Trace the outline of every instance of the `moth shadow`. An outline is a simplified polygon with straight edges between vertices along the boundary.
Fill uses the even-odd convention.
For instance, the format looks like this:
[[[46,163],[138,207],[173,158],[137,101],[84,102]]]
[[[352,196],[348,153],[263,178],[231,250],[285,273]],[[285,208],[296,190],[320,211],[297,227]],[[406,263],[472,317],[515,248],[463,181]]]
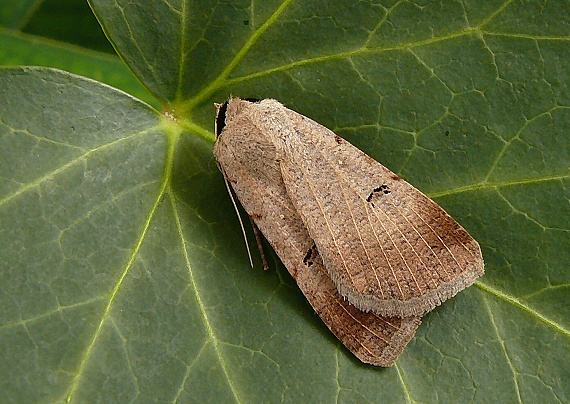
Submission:
[[[282,290],[279,296],[280,302],[298,317],[298,321],[299,327],[307,327],[307,333],[314,334],[318,334],[317,339],[324,340],[332,347],[341,351],[341,361],[348,361],[351,366],[355,366],[361,369],[366,370],[366,369],[376,371],[386,369],[363,363],[350,352],[335,336],[329,329],[312,307],[297,285],[294,279],[268,244],[266,240],[263,240],[264,246],[267,252],[267,258],[271,261],[269,262],[270,272],[274,269],[280,281],[280,287]]]
[[[266,251],[270,251],[271,260],[270,265],[270,271],[274,270],[279,280],[279,298],[281,303],[288,308],[299,317],[300,324],[310,328],[326,338],[332,345],[337,345],[338,340],[330,331],[313,308],[298,286],[296,282],[277,256],[264,239],[264,245]]]

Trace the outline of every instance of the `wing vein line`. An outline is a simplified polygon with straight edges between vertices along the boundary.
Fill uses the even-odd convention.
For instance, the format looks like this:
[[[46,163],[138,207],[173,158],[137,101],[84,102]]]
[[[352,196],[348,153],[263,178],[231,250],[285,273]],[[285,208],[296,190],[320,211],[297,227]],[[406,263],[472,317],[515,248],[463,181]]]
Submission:
[[[359,324],[366,330],[371,334],[375,336],[387,344],[389,344],[390,341],[385,338],[385,337],[380,335],[376,333],[366,326],[355,317],[347,310],[345,306],[340,303],[336,298],[335,300],[333,295],[328,297],[334,299],[335,303],[339,306],[354,320]],[[363,344],[359,342],[362,346],[366,348]]]
[[[308,178],[307,173],[300,164],[297,164],[297,160],[295,152],[288,154],[294,158],[296,162],[296,166],[300,169],[302,173],[314,199],[315,200],[324,219],[328,230],[332,238],[334,244],[342,261],[344,267],[351,281],[352,285],[354,285],[354,281],[352,276],[349,270],[344,257],[332,230],[329,222],[326,216],[323,208],[317,197],[313,187],[311,183],[306,179]],[[283,169],[282,172],[283,175]]]
[[[395,204],[391,200],[389,202],[398,212],[403,219],[407,222],[410,227],[414,229],[414,231],[428,248],[437,260],[446,275],[449,276],[449,274],[445,267],[441,261],[438,255],[429,244],[425,239],[416,226],[411,223],[402,212],[400,208]],[[412,207],[409,208],[430,228],[431,231],[435,233],[431,227],[426,223]],[[427,268],[428,267],[419,256],[416,252],[416,256],[421,260],[423,265]],[[446,244],[438,236],[438,238],[442,243],[447,248]],[[459,262],[458,262],[452,254],[452,256],[459,266]],[[406,236],[403,237],[407,240]]]
[[[402,261],[406,267],[420,293],[422,290],[413,272],[409,266],[407,261],[398,246],[395,242],[391,235],[386,229],[378,216],[377,217],[380,224],[390,239],[390,240],[398,252]],[[367,205],[367,203],[363,197],[353,188],[345,177],[336,167],[326,155],[324,152],[319,154],[327,161],[329,165],[337,175],[343,181],[348,184],[348,188],[351,188],[360,200]],[[402,236],[418,258],[422,261],[415,249],[397,226],[394,226]],[[400,283],[394,272],[394,276],[403,298],[403,292],[401,289]],[[390,218],[388,214],[381,209],[379,208],[393,225],[395,224]],[[383,250],[382,246],[379,242],[376,232],[374,232],[376,239],[377,239],[379,248]],[[367,214],[372,230],[374,227],[366,209]],[[366,246],[362,244],[364,249],[366,250]]]
[[[430,230],[438,239],[446,249],[449,253],[458,266],[461,267],[461,265],[453,253],[449,248],[447,244],[443,240],[440,236],[438,232],[428,223],[427,223],[421,215],[412,208],[411,209],[416,215]],[[464,249],[470,253],[470,255],[474,256],[473,252],[469,250],[461,240],[457,237],[454,235],[455,240],[461,244]],[[449,275],[447,271],[444,272]]]
[[[357,224],[352,210],[348,201],[346,193],[344,187],[340,186],[339,187],[341,190],[343,197],[345,203],[350,214],[352,222],[357,233],[361,244],[366,255],[367,261],[372,271],[377,282],[378,286],[383,298],[384,298],[384,293],[379,279],[377,270],[373,264],[368,251],[364,242],[359,228]],[[381,245],[380,248],[383,250]],[[400,292],[402,292],[401,289],[400,287]],[[402,295],[403,298],[403,292]]]
[[[393,266],[388,258],[387,254],[386,254],[372,223],[367,211],[368,222],[373,231],[374,236],[381,251],[389,266],[395,281],[398,287],[403,300],[405,296]],[[380,222],[381,226],[400,256],[401,259],[417,286],[420,291],[422,290],[417,281],[414,275],[406,261],[402,253],[396,244],[390,233],[386,229],[381,220]],[[339,174],[339,172],[336,168],[331,162],[324,153],[319,153],[332,169],[335,173]],[[366,248],[363,242],[359,231],[359,238],[360,236],[362,246],[366,252],[368,258],[369,256],[368,252]],[[335,244],[341,255],[340,249],[333,235],[333,239],[335,240]],[[344,177],[343,175],[338,176],[346,183],[348,183]],[[321,206],[319,202],[319,207],[325,218],[324,211]],[[327,224],[328,228],[329,226],[329,231],[332,236],[332,231],[330,231],[330,227],[327,218]],[[378,279],[376,273],[376,269],[372,266],[376,278]],[[293,156],[297,156],[297,153],[289,153]],[[315,193],[312,191],[316,201],[317,199]],[[345,263],[345,267],[349,275],[348,268]],[[380,289],[384,295],[381,285]],[[348,184],[348,188],[353,188]],[[296,165],[302,169],[299,164]],[[306,177],[304,170],[303,173]],[[356,194],[360,197],[360,195]],[[344,191],[343,194],[344,197]],[[352,211],[351,214],[352,217]],[[343,261],[344,264],[344,258]],[[351,279],[352,282],[352,276]]]
[[[398,206],[391,201],[388,201],[391,205],[420,238],[423,243],[431,252],[436,259],[439,265],[445,274],[447,279],[451,279],[452,277],[443,264],[439,256],[429,244],[420,232],[416,226],[411,223]],[[419,213],[410,206],[411,211],[422,221],[437,238],[445,248],[460,269],[462,266],[447,245],[441,238],[437,232],[427,223]],[[380,208],[379,209],[398,231],[403,238],[410,247],[418,259],[425,268],[429,268],[410,241],[401,230],[384,210]],[[369,205],[366,201],[350,184],[332,162],[324,153],[320,153],[322,157],[326,160],[333,169],[340,179],[341,177],[350,189],[351,187],[355,193],[364,204]],[[414,275],[403,256],[400,250],[395,244],[392,238],[386,229],[379,217],[376,215],[383,229],[389,236],[392,243],[397,249],[408,270],[413,278],[420,293],[422,289],[419,285]],[[454,237],[462,246],[466,250],[473,256],[474,255],[465,245],[461,240],[454,236]],[[369,217],[369,222],[377,240],[379,242],[378,238],[371,221]],[[436,285],[434,279],[430,279],[435,288]],[[366,209],[367,215],[369,211]],[[365,250],[367,248],[363,245]],[[381,249],[383,247],[379,244]],[[391,267],[390,263],[387,261],[390,266]]]

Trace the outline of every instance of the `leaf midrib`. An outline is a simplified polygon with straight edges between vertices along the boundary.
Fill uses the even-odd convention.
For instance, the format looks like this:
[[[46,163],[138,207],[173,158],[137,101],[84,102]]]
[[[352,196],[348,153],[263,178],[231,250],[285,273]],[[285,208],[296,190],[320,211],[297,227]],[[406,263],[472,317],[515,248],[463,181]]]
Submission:
[[[80,362],[78,369],[71,382],[66,397],[66,401],[70,402],[78,387],[81,378],[84,372],[94,347],[102,331],[104,323],[107,319],[123,283],[137,257],[148,232],[151,224],[166,192],[170,186],[174,161],[174,153],[178,138],[179,133],[174,133],[170,130],[171,126],[163,124],[163,128],[168,138],[168,146],[165,164],[165,170],[160,189],[147,217],[143,225],[132,252],[128,259],[124,268],[115,285],[108,296],[108,301],[102,313],[100,320]],[[109,144],[114,144],[119,141],[114,141]],[[68,162],[65,166],[69,166]]]
[[[181,242],[181,246],[188,271],[189,279],[195,297],[198,304],[199,310],[202,316],[208,337],[212,342],[216,354],[225,377],[235,400],[239,403],[241,402],[231,378],[225,361],[219,347],[219,341],[212,325],[205,306],[200,295],[198,285],[195,280],[189,255],[187,249],[179,213],[175,203],[176,198],[172,189],[168,189],[168,193],[179,237]]]

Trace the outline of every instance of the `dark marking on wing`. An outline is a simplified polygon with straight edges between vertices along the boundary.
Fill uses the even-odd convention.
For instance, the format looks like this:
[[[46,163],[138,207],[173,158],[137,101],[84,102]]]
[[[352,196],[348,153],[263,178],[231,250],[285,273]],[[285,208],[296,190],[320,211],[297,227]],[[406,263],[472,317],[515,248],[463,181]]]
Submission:
[[[378,197],[382,195],[386,195],[391,193],[391,191],[388,185],[384,184],[381,185],[381,186],[374,188],[372,192],[370,193],[366,199],[366,201],[371,203],[373,207],[375,206],[373,202],[372,201],[376,195]]]
[[[217,116],[216,117],[216,138],[218,138],[221,134],[225,126],[225,121],[228,104],[227,100],[219,107]]]
[[[303,259],[303,263],[308,267],[312,266],[316,257],[318,256],[318,252],[317,248],[315,244],[313,244],[313,245],[307,252],[304,258]]]

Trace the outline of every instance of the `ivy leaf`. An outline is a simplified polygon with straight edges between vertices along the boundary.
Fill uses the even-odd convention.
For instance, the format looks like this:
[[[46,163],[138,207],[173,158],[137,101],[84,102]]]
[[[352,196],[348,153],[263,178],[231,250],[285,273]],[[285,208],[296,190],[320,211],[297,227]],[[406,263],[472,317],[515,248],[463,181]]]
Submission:
[[[0,6],[0,26],[16,29],[20,28],[25,25],[37,6],[39,0],[4,0]]]
[[[2,44],[0,51],[0,61],[7,66],[36,65],[47,66],[65,70],[101,81],[128,92],[132,95],[160,109],[161,105],[142,85],[131,73],[118,57],[86,50],[69,44],[55,43],[49,40],[11,31],[7,31],[0,28],[0,40]]]
[[[92,0],[91,6],[122,59],[165,107],[162,113],[126,94],[90,80],[52,69],[11,68],[0,72],[0,257],[0,395],[3,401],[23,402],[212,401],[281,401],[566,402],[570,400],[570,279],[570,194],[568,4],[528,2],[438,3],[290,2],[223,3]],[[381,369],[361,364],[327,331],[275,257],[270,273],[250,268],[237,221],[212,155],[214,102],[224,101],[229,94],[260,98],[272,97],[334,130],[434,198],[481,243],[487,273],[474,285],[427,315],[414,338],[393,368]]]

